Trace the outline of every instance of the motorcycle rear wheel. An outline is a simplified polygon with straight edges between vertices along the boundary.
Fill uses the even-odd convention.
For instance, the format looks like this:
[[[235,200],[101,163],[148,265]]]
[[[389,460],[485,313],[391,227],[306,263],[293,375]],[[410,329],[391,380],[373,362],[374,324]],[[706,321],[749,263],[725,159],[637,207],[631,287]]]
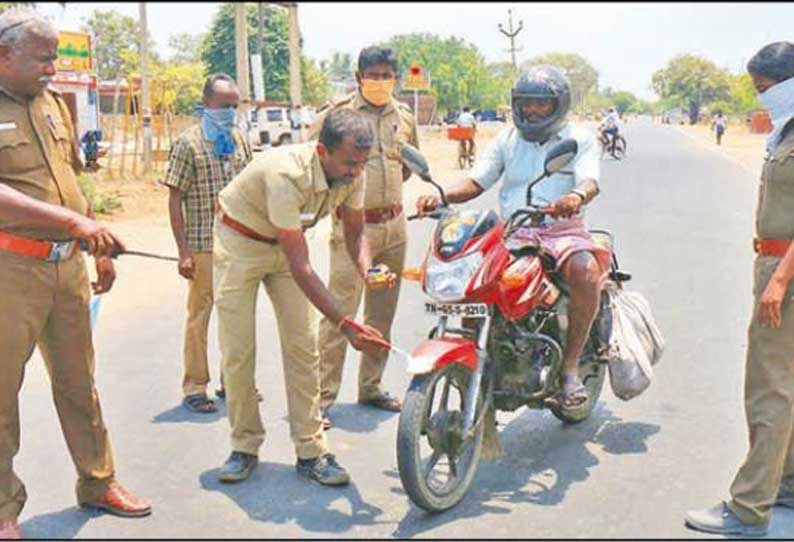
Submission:
[[[587,391],[588,397],[585,403],[575,409],[565,411],[557,406],[550,406],[549,408],[554,416],[564,423],[569,424],[576,424],[588,419],[595,407],[600,397],[606,376],[607,368],[604,363],[594,362],[579,366],[579,375]]]
[[[404,489],[411,500],[426,511],[436,513],[449,509],[462,500],[472,483],[479,463],[483,443],[484,423],[480,423],[458,457],[451,457],[438,442],[452,442],[447,448],[454,448],[459,436],[463,407],[463,399],[471,374],[469,370],[457,364],[452,364],[432,373],[413,376],[400,413],[397,435],[397,455],[399,475]],[[447,479],[443,485],[438,485],[438,474],[445,474]],[[446,466],[446,472],[437,473],[436,468]],[[430,454],[429,458],[423,459],[423,451]],[[439,408],[433,412],[436,403]],[[446,464],[440,462],[445,458]],[[449,409],[451,401],[453,409]]]

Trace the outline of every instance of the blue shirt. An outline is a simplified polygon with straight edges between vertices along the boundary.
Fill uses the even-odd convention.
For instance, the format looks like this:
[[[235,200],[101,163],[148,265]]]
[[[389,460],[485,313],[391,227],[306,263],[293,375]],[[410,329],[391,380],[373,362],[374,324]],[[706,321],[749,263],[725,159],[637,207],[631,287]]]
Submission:
[[[568,125],[542,145],[524,140],[513,126],[504,129],[481,157],[476,161],[470,177],[486,191],[501,180],[499,199],[502,217],[507,220],[516,210],[526,206],[526,189],[529,183],[543,173],[546,153],[557,142],[565,138],[575,138],[578,144],[578,151],[576,157],[560,171],[542,180],[532,188],[532,204],[543,207],[549,205],[568,192],[585,179],[599,180],[600,172],[600,155],[595,137],[590,131],[568,123]],[[581,212],[576,216],[581,217],[585,213]]]

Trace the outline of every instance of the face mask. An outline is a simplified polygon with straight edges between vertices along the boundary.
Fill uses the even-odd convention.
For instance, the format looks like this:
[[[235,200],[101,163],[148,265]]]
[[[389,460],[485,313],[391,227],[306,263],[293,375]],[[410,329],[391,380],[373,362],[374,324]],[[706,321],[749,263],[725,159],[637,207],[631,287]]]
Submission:
[[[366,101],[378,107],[385,106],[391,98],[393,89],[397,80],[391,79],[385,80],[361,79],[361,92]]]
[[[231,132],[236,123],[236,110],[227,107],[214,109],[210,108],[205,108],[202,113],[201,122],[202,131],[207,139],[213,142],[213,152],[218,157],[226,156],[234,153],[236,146]]]
[[[791,118],[794,117],[794,78],[790,78],[775,85],[758,95],[759,100],[768,112],[770,116],[774,128],[767,140],[767,148],[771,153],[775,149],[783,129]]]

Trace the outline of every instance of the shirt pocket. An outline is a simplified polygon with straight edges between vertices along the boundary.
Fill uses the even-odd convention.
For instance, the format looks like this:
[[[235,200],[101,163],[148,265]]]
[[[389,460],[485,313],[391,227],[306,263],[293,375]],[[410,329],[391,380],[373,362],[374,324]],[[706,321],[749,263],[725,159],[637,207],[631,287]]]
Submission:
[[[27,172],[36,169],[40,166],[40,158],[37,154],[33,142],[29,136],[18,129],[6,131],[0,131],[0,173],[18,174]]]
[[[794,147],[769,157],[765,165],[765,171],[767,174],[769,183],[773,186],[794,190]]]
[[[57,151],[60,157],[67,163],[71,164],[72,160],[72,144],[68,130],[65,125],[57,116],[49,115],[48,123],[50,132]]]

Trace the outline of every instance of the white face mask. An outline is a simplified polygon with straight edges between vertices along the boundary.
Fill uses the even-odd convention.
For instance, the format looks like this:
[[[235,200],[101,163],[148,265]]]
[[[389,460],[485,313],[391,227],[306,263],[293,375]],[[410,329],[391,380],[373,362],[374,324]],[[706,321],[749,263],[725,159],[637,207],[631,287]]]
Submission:
[[[786,125],[794,116],[794,76],[775,85],[758,95],[759,100],[768,112],[770,116],[774,128],[767,140],[767,148],[771,153],[776,147],[782,131]]]

